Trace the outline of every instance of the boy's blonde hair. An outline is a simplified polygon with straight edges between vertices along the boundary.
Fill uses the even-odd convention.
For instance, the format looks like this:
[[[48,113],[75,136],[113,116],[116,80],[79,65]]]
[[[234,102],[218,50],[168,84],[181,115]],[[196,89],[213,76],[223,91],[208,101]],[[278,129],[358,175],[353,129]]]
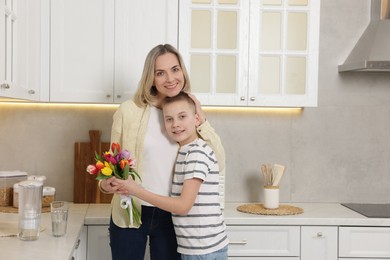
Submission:
[[[162,103],[162,107],[164,110],[164,106],[178,101],[186,101],[190,106],[194,113],[196,112],[196,106],[194,101],[186,92],[182,91],[178,94],[178,95],[170,97],[168,96],[163,99]]]

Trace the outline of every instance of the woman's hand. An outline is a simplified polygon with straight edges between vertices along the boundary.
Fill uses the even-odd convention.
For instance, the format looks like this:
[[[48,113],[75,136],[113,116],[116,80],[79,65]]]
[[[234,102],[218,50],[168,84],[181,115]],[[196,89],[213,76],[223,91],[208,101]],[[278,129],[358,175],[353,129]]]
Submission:
[[[196,108],[196,113],[198,114],[200,122],[200,124],[203,124],[206,120],[206,118],[203,112],[200,102],[193,94],[189,93],[187,93],[192,100],[194,101]]]
[[[116,191],[115,193],[123,195],[135,195],[137,190],[137,189],[141,188],[130,176],[127,180],[115,179],[112,183],[115,187]]]
[[[104,192],[110,193],[114,193],[116,192],[118,188],[115,182],[114,182],[116,178],[115,177],[111,177],[111,178],[101,180],[100,185]]]

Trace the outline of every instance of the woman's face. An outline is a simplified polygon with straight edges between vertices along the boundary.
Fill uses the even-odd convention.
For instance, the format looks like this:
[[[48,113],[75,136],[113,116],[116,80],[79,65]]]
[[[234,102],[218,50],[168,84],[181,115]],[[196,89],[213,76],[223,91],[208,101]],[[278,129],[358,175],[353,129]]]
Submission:
[[[183,72],[180,66],[179,62],[175,54],[169,53],[161,55],[156,59],[155,64],[154,80],[154,84],[158,92],[158,99],[161,100],[167,96],[171,97],[176,95],[183,89],[185,81]]]

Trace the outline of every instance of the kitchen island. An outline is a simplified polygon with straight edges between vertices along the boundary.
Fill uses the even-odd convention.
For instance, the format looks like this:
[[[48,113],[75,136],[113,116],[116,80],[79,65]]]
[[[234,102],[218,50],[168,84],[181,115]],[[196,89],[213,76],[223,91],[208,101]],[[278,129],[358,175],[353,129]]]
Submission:
[[[277,227],[281,227],[282,232],[278,229],[276,234],[287,232],[286,234],[291,235],[286,227],[297,230],[299,236],[298,241],[302,240],[304,228],[320,227],[320,229],[329,227],[336,231],[336,243],[339,229],[346,227],[371,227],[386,228],[390,227],[390,218],[368,218],[349,209],[337,203],[289,203],[287,204],[304,209],[303,214],[280,216],[269,216],[243,213],[236,210],[238,206],[245,203],[226,203],[224,211],[225,219],[228,229],[228,237],[231,242],[236,243],[237,239],[236,234],[239,238],[246,232],[255,232],[255,236],[258,241],[260,232],[256,234],[256,228],[261,232],[272,232]],[[50,213],[42,213],[42,224],[45,228],[37,241],[22,241],[15,237],[4,237],[0,238],[1,251],[0,259],[4,259],[13,260],[26,258],[31,259],[57,259],[62,260],[72,259],[72,252],[77,244],[78,238],[82,232],[84,225],[88,227],[101,227],[105,233],[104,236],[108,242],[107,230],[110,218],[110,204],[72,204],[70,209],[67,233],[64,237],[56,238],[51,235],[50,217]],[[258,249],[250,250],[246,250],[245,247],[250,247],[252,242],[246,240],[236,244],[229,245],[229,251],[236,257],[245,258],[245,256],[254,256],[258,253]],[[0,213],[0,222],[12,222],[17,223],[17,214],[4,213]],[[305,259],[303,256],[295,255],[300,253],[300,244],[298,248],[298,253],[291,252],[292,256],[285,255],[290,259]],[[317,232],[318,237],[321,237],[323,233]],[[258,242],[255,241],[254,245],[258,248]],[[276,252],[269,252],[270,255]],[[383,233],[386,237],[388,233]]]

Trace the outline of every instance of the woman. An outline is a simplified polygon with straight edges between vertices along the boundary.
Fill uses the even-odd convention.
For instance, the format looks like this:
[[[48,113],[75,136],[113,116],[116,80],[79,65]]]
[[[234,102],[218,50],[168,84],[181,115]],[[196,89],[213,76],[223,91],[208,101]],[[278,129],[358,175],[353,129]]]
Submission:
[[[180,54],[169,44],[155,46],[148,54],[145,61],[143,72],[137,91],[133,99],[122,103],[114,115],[111,136],[111,142],[118,142],[122,148],[130,151],[137,161],[137,172],[141,174],[143,187],[159,195],[169,196],[174,165],[179,146],[176,142],[170,140],[165,130],[161,107],[162,100],[168,96],[175,96],[181,91],[190,91],[190,84],[187,72]],[[131,226],[126,211],[120,207],[120,198],[119,194],[114,194],[111,204],[112,210],[109,230],[111,251],[114,260],[130,259],[135,260],[143,260],[148,236],[150,243],[150,255],[152,260],[166,260],[181,259],[177,251],[177,243],[170,213],[157,208],[152,205],[139,200],[142,224],[138,226]],[[201,109],[199,101],[191,95],[195,102],[201,125],[197,129],[198,135],[212,147],[216,154],[222,171],[225,164],[225,155],[220,139],[206,119]],[[116,187],[112,185],[113,178],[99,182],[102,192],[116,192]]]

